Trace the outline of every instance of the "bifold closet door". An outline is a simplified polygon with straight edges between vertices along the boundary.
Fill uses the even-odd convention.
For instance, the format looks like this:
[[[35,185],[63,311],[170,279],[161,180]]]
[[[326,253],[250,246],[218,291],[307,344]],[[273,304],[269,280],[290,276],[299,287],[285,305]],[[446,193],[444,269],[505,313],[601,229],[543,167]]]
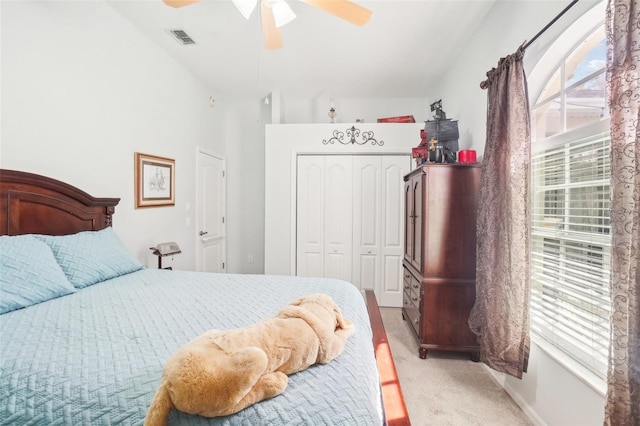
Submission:
[[[307,155],[298,157],[297,180],[297,229],[296,270],[298,276],[330,277],[351,281],[352,249],[352,161],[350,156],[321,156]]]
[[[374,289],[380,305],[401,307],[402,303],[402,269],[404,221],[403,210],[403,176],[410,171],[410,157],[406,155],[326,155],[304,155],[298,157],[297,170],[296,255],[296,273],[300,276],[333,277],[352,282],[360,289]]]
[[[402,307],[402,269],[404,222],[403,205],[403,178],[410,170],[410,157],[405,155],[385,155],[381,156],[353,156],[353,267],[352,282],[361,289],[374,289],[380,306]]]

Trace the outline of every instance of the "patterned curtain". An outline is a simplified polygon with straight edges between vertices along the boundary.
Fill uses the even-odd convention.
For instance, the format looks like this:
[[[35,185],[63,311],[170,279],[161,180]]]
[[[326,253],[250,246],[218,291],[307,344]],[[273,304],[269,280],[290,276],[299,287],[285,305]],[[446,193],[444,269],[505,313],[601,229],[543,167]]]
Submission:
[[[605,425],[640,425],[640,200],[640,154],[638,125],[640,118],[640,0],[608,0],[606,20],[608,53],[606,74],[611,122],[611,233],[612,240],[611,257],[611,328],[605,420]]]
[[[529,239],[530,219],[529,186],[530,164],[530,120],[526,77],[523,68],[524,49],[520,48],[517,52],[500,60],[498,66],[487,73],[488,79],[480,85],[488,89],[486,145],[484,151],[478,201],[477,224],[476,301],[469,318],[469,326],[478,337],[480,345],[480,359],[493,369],[521,378],[527,367],[529,348],[529,302],[530,296]]]

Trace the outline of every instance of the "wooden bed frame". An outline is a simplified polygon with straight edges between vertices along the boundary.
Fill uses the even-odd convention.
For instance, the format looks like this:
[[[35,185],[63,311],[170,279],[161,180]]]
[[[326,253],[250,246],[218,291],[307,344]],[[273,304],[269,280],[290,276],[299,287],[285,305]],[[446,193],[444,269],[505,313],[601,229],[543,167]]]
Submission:
[[[112,217],[120,198],[95,198],[74,186],[48,177],[20,171],[0,169],[0,235],[44,234],[51,235],[65,235],[90,230],[100,230],[112,225]],[[411,425],[386,334],[374,292],[366,289],[365,296],[373,334],[373,341],[380,379],[386,424],[392,426]]]
[[[51,235],[65,235],[90,230],[99,230],[111,226],[115,207],[119,202],[120,198],[96,198],[73,186],[57,180],[36,174],[10,170],[0,169],[0,235],[44,234]]]

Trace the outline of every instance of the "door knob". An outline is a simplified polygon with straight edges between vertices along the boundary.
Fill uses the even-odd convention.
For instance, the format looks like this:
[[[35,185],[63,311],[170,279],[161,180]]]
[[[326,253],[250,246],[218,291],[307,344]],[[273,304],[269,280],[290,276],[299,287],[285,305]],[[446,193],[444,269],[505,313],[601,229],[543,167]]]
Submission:
[[[209,233],[206,231],[200,231],[199,234],[200,236],[204,236],[205,235]]]

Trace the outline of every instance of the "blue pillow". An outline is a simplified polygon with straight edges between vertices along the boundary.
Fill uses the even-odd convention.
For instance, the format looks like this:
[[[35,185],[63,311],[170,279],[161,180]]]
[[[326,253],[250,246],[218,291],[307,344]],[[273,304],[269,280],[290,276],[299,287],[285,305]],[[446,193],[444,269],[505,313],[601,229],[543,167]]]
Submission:
[[[49,245],[30,235],[0,237],[0,314],[26,307],[75,292],[74,286],[70,283],[54,257]]]
[[[112,228],[108,227],[99,231],[85,231],[70,235],[60,236],[51,236],[39,235],[38,237],[47,243],[51,248],[53,254],[70,282],[77,288],[83,288],[97,283],[142,269],[143,265],[130,255],[126,248]]]

